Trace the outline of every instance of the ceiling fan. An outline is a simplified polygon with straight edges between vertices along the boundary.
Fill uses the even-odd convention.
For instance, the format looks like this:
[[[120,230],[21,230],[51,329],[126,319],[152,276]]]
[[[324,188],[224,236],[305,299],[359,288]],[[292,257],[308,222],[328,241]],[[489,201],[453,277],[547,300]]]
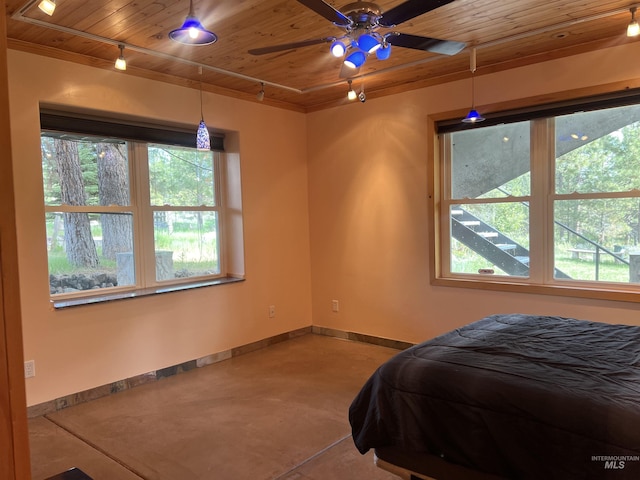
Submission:
[[[450,3],[455,0],[408,0],[384,12],[376,3],[359,0],[348,4],[338,10],[321,0],[297,0],[297,1],[330,21],[336,26],[345,30],[342,36],[333,36],[259,48],[251,49],[248,53],[254,55],[262,55],[331,42],[331,53],[335,56],[344,58],[340,76],[347,78],[357,74],[369,55],[375,53],[378,59],[384,60],[390,57],[391,45],[447,55],[455,55],[465,47],[466,43],[420,36],[392,31],[380,34],[379,29],[390,29],[406,21]]]

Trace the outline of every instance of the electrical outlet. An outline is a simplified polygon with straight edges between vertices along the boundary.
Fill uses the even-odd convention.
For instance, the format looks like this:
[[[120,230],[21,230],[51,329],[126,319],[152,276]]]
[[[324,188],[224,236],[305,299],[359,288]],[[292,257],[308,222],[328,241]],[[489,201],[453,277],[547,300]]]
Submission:
[[[274,318],[275,316],[275,305],[270,305],[268,308],[268,314],[269,318]]]
[[[35,362],[34,360],[24,361],[24,368],[25,378],[28,378],[35,377]]]
[[[337,300],[332,300],[332,311],[335,312],[339,312],[339,301]]]

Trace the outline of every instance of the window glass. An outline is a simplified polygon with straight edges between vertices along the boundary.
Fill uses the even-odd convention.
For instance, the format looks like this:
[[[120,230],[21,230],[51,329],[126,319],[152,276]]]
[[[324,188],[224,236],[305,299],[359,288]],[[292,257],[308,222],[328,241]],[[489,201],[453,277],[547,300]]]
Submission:
[[[616,198],[554,201],[555,220],[554,249],[554,256],[557,279],[559,271],[565,273],[570,279],[581,280],[627,283],[632,280],[630,258],[640,253],[638,246],[640,198]]]
[[[466,130],[450,134],[450,151],[448,167],[451,197],[444,202],[449,204],[450,220],[449,230],[450,260],[450,273],[461,274],[484,274],[529,276],[529,207],[528,200],[531,190],[530,161],[530,122],[521,122],[514,124],[505,124],[479,129]]]
[[[70,293],[135,284],[135,270],[133,260],[133,239],[132,216],[128,214],[106,214],[75,212],[48,211],[46,215],[47,243],[50,289],[52,294]]]
[[[529,213],[527,204],[517,202],[499,203],[456,205],[451,207],[451,273],[494,274],[528,276],[529,264]]]
[[[530,189],[528,173],[530,169],[530,122],[519,122],[457,132],[451,134],[451,197],[456,199],[485,197],[504,197],[510,195],[530,195]],[[519,179],[517,185],[510,185],[513,179]]]
[[[68,135],[44,134],[41,141],[45,205],[102,205],[130,205],[127,146],[125,142],[108,142],[86,139],[80,140]]]
[[[156,258],[156,281],[162,281],[195,276],[216,275],[220,273],[219,256],[219,244],[217,236],[218,226],[217,212],[187,211],[156,211],[154,215],[154,231]]]
[[[211,151],[206,152],[180,147],[172,147],[160,145],[149,145],[148,152],[151,205],[196,206],[216,206],[213,155]]]
[[[640,169],[640,106],[634,105],[603,110],[579,113],[557,117],[556,122],[556,171],[555,178],[556,192],[561,194],[607,192],[623,192],[640,188],[640,177],[637,173]]]

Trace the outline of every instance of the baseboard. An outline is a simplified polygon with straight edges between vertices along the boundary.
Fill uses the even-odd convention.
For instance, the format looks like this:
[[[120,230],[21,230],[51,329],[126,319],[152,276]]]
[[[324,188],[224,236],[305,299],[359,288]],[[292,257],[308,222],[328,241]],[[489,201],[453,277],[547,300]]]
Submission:
[[[398,350],[403,350],[414,345],[413,343],[395,340],[358,333],[339,330],[326,327],[313,326],[311,327],[313,335],[314,334],[329,336],[354,341],[386,347]]]
[[[139,375],[100,386],[28,407],[27,411],[28,417],[32,418],[52,413],[73,406],[126,390],[198,368],[202,367],[265,348],[275,344],[308,334],[315,334],[377,345],[400,350],[406,349],[414,344],[388,339],[323,327],[310,326],[291,331],[210,355]]]

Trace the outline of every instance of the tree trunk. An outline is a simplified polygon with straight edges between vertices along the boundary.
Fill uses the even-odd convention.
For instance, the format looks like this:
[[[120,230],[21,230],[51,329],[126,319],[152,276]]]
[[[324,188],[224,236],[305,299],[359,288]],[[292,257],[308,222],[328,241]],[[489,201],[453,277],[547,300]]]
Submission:
[[[76,142],[55,139],[55,149],[57,170],[60,183],[62,203],[77,206],[86,204],[86,197],[78,149]],[[65,248],[68,261],[74,266],[95,268],[99,264],[96,248],[91,233],[88,213],[64,213]]]
[[[129,195],[128,172],[126,157],[126,145],[109,143],[95,145],[100,153],[97,170],[99,199],[101,205],[105,206],[112,205],[124,206],[130,204]],[[102,256],[115,261],[116,253],[132,251],[132,224],[130,215],[105,214],[101,215],[102,230]]]

